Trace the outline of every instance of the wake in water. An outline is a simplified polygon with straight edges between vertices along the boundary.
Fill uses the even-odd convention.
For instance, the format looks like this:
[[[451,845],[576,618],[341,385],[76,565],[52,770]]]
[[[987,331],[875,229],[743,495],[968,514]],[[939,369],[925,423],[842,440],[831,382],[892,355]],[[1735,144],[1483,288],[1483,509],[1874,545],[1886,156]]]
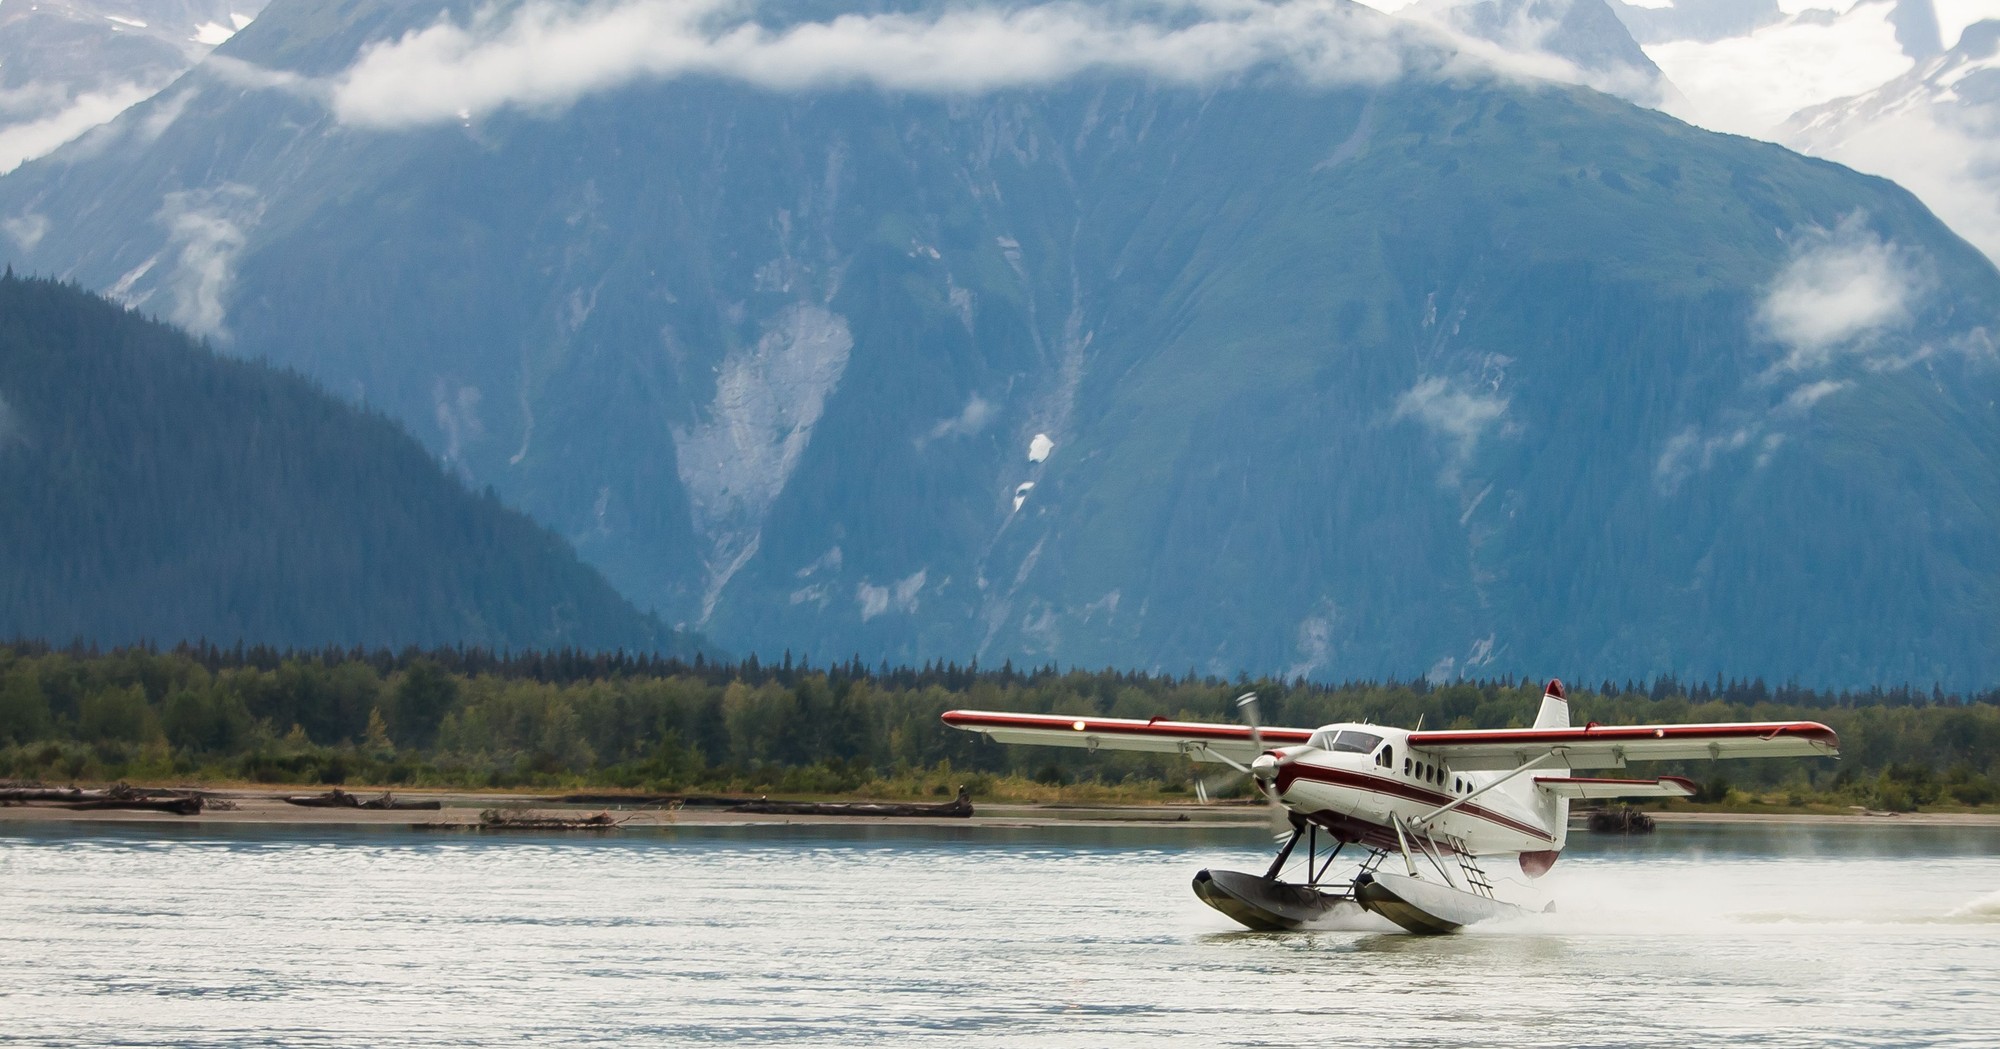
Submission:
[[[1892,871],[1880,862],[1817,860],[1798,862],[1578,866],[1545,879],[1541,886],[1555,902],[1553,911],[1472,926],[1465,931],[1482,935],[1556,934],[1571,935],[1627,934],[1708,936],[1750,933],[1760,927],[1813,927],[1833,931],[1879,931],[1904,925],[2000,925],[2000,890],[1967,902],[1961,894],[1964,877],[1927,877],[1902,864]]]

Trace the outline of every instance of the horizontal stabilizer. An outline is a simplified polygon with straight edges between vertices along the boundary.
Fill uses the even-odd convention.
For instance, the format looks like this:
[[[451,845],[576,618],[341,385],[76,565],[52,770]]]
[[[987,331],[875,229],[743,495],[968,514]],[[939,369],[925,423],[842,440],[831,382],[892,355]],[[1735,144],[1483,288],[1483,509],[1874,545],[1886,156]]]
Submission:
[[[1537,777],[1535,782],[1538,787],[1558,797],[1573,799],[1602,799],[1658,797],[1678,798],[1695,795],[1697,787],[1693,781],[1680,777],[1664,777],[1652,780],[1596,778]]]

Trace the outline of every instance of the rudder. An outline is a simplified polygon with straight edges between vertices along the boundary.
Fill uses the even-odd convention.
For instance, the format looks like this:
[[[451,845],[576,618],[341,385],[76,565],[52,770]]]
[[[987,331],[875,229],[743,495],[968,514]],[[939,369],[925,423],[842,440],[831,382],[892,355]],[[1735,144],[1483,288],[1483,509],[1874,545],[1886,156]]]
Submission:
[[[1534,728],[1567,728],[1571,725],[1569,708],[1560,679],[1551,679],[1547,686],[1538,715],[1534,723]]]

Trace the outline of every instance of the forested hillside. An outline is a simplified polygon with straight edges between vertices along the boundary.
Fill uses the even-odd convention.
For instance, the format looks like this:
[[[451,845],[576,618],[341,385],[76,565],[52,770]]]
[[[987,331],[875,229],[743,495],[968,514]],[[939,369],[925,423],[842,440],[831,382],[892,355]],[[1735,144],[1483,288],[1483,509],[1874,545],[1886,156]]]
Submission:
[[[1003,746],[941,724],[941,711],[966,708],[1231,721],[1233,696],[1254,687],[1272,724],[1307,726],[1349,720],[1434,728],[1530,725],[1542,694],[1542,682],[1311,684],[1111,672],[884,666],[733,665],[566,651],[505,656],[481,650],[282,652],[198,647],[173,651],[64,652],[0,646],[0,776],[54,780],[137,779],[497,787],[522,785],[891,794],[944,793],[966,783],[979,795],[1157,797],[1190,791],[1196,768],[1177,756]],[[2000,799],[2000,692],[1961,697],[1931,689],[1828,693],[1749,682],[1571,685],[1573,715],[1606,724],[1746,720],[1818,720],[1841,733],[1840,759],[1671,763],[1644,766],[1644,774],[1684,773],[1703,783],[1703,799],[1734,804],[1912,806],[1988,804]]]
[[[355,410],[295,374],[211,353],[176,330],[64,284],[9,273],[0,282],[0,563],[0,637],[79,638],[101,643],[208,639],[288,645],[371,644],[582,645],[687,651],[686,643],[631,606],[552,533],[450,477],[399,426],[380,414]]]

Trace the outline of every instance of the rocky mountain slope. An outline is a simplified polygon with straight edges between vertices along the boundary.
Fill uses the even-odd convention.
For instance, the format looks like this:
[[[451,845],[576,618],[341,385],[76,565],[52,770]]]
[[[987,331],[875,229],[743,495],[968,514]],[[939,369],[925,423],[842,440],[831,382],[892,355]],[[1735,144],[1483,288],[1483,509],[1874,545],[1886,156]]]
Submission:
[[[1840,686],[1904,680],[1975,684],[2000,676],[2000,427],[1993,345],[2000,273],[1899,187],[1765,144],[1707,133],[1604,95],[1485,71],[1444,40],[1348,3],[1269,4],[1157,26],[1030,4],[957,15],[911,3],[831,19],[832,3],[744,24],[659,3],[521,9],[512,19],[279,0],[205,66],[119,120],[91,150],[67,149],[0,179],[0,218],[39,230],[10,256],[180,321],[238,354],[265,355],[406,422],[450,467],[556,528],[633,600],[734,648],[908,660],[941,657],[1344,676],[1460,673],[1741,674]]]

